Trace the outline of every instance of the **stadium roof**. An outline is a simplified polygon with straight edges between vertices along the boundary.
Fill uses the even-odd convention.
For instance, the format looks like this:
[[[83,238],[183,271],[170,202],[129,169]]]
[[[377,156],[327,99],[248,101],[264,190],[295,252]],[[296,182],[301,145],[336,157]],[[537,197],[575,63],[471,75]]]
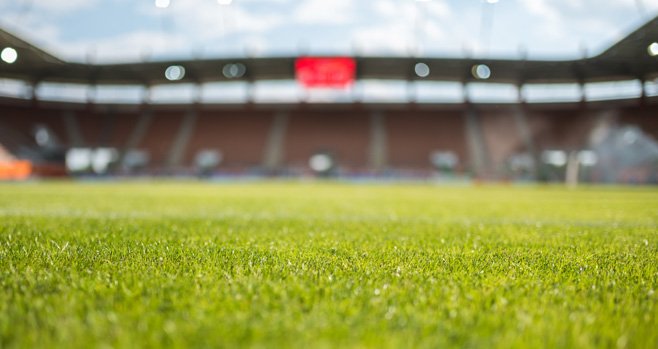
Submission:
[[[381,57],[356,57],[358,79],[453,81],[466,81],[480,80],[484,82],[521,84],[526,83],[557,83],[628,80],[650,80],[658,78],[658,23],[657,16],[597,56],[573,60],[560,61],[477,58]],[[181,82],[194,83],[222,81],[295,80],[294,64],[296,57],[233,58],[211,59],[154,61],[116,64],[91,64],[67,62],[52,55],[4,30],[0,30],[0,49],[10,47],[16,50],[19,59],[12,63],[0,61],[0,78],[9,78],[35,82],[49,81],[87,84],[132,85],[150,85]],[[183,66],[186,72],[184,77],[175,81],[168,80],[165,76],[165,70],[172,66]],[[227,64],[239,64],[244,73],[232,77],[221,72]],[[491,74],[485,79],[479,79],[473,68],[479,65],[486,65]],[[426,64],[429,69],[429,75],[420,78],[415,72],[415,67],[418,62]]]

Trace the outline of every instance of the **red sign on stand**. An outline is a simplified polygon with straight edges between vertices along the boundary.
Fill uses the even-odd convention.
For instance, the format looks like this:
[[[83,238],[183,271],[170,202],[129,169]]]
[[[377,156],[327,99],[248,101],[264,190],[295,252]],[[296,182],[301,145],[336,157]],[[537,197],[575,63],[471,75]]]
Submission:
[[[345,57],[304,57],[296,59],[295,66],[296,79],[306,88],[345,88],[349,86],[354,82],[356,69],[356,63],[353,58]]]

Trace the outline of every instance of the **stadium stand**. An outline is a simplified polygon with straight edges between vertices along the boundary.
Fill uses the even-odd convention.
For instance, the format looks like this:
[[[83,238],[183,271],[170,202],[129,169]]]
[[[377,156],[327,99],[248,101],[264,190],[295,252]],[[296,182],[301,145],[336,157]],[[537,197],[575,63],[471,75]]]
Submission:
[[[456,103],[417,103],[412,95],[406,102],[386,103],[355,100],[345,103],[309,103],[302,100],[277,104],[255,103],[249,96],[245,102],[217,104],[195,100],[191,103],[150,103],[147,92],[140,103],[103,103],[90,98],[84,102],[46,101],[39,98],[37,84],[48,82],[63,82],[94,86],[110,85],[145,86],[183,82],[200,85],[207,82],[295,80],[294,58],[249,58],[101,65],[65,62],[6,32],[0,30],[0,45],[18,48],[19,60],[12,64],[0,63],[0,79],[20,81],[27,86],[24,92],[0,97],[0,143],[14,157],[30,161],[38,174],[40,167],[52,169],[43,173],[61,174],[65,163],[65,154],[72,149],[90,149],[78,154],[102,154],[96,149],[110,149],[102,152],[108,166],[97,167],[111,174],[141,174],[307,175],[314,174],[308,159],[317,154],[325,154],[335,162],[335,176],[393,176],[397,177],[466,176],[494,179],[532,179],[561,180],[571,158],[578,159],[579,166],[593,167],[586,180],[652,182],[658,181],[658,96],[650,89],[658,77],[658,57],[648,54],[647,47],[658,34],[658,17],[597,56],[571,61],[527,61],[473,59],[356,57],[356,79],[377,79],[412,83],[416,81],[458,81],[464,86],[464,100]],[[645,157],[621,170],[597,168],[596,149],[604,149],[618,130],[625,130],[629,141],[646,142]],[[580,96],[574,101],[528,102],[523,95],[524,87],[548,83],[570,83],[580,87]],[[517,100],[508,103],[476,102],[467,93],[467,85],[474,83],[512,84],[520,92]],[[638,96],[588,100],[585,90],[587,83],[637,81]],[[164,72],[175,64],[186,67],[187,75],[169,82]],[[414,62],[425,62],[432,73],[425,78],[413,74]],[[218,67],[233,67],[240,63],[239,76],[217,75]],[[485,64],[492,76],[480,76],[476,68]],[[93,161],[88,159],[78,172],[90,173]],[[621,157],[631,149],[631,142],[614,154]]]
[[[186,148],[184,160],[182,165],[188,168],[195,165],[194,160],[201,151],[215,151],[221,155],[221,166],[227,171],[234,173],[245,173],[259,169],[263,164],[268,133],[274,118],[273,113],[254,111],[245,111],[239,109],[235,110],[202,111],[198,113],[193,131]]]

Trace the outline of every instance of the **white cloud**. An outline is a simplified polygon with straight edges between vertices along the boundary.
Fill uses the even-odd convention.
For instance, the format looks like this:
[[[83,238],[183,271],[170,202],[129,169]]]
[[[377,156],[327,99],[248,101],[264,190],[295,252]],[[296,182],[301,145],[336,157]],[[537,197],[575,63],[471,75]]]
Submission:
[[[426,3],[424,7],[430,17],[439,18],[444,18],[448,17],[452,15],[452,11],[450,7],[446,1],[431,1],[433,2]]]
[[[188,47],[187,42],[184,37],[177,35],[171,35],[158,31],[154,31],[142,30],[108,38],[96,40],[93,42],[87,41],[65,42],[58,45],[57,53],[64,58],[77,61],[91,59],[99,63],[123,61],[140,61],[145,59],[149,59],[154,56],[169,55],[173,52],[184,52]]]
[[[406,55],[415,50],[415,42],[410,40],[409,27],[399,22],[387,25],[356,29],[353,36],[359,52],[365,54],[390,53]]]
[[[531,14],[538,17],[550,22],[559,22],[561,19],[560,11],[551,3],[547,0],[518,0],[525,9]]]
[[[611,0],[611,4],[614,5],[621,6],[629,8],[638,8],[638,0]],[[658,11],[658,1],[654,0],[642,0],[639,5],[648,11]]]
[[[428,22],[430,23],[425,23],[422,27],[423,34],[425,34],[425,39],[433,40],[437,40],[446,38],[446,35],[444,30],[438,23],[434,22]]]
[[[311,24],[315,25],[322,24],[343,24],[348,23],[354,20],[355,9],[353,0],[306,0],[298,4],[293,13],[294,21],[301,24]]]
[[[374,11],[376,14],[390,17],[398,14],[398,8],[394,2],[390,0],[384,0],[380,1],[376,1],[374,4]]]
[[[419,52],[425,45],[434,44],[441,40],[447,40],[444,26],[452,14],[452,10],[445,1],[436,1],[425,3],[419,3],[411,1],[402,2],[391,0],[380,0],[373,5],[372,11],[376,16],[376,24],[366,27],[357,27],[354,31],[354,37],[360,50],[365,54],[392,53],[405,55]]]
[[[77,11],[86,8],[92,7],[99,1],[95,0],[37,0],[30,3],[37,10],[42,10],[49,13],[68,13]]]
[[[10,2],[0,4],[0,25],[34,43],[63,57],[84,60],[89,52],[96,52],[99,61],[139,59],[146,52],[152,52],[152,56],[186,57],[203,47],[208,57],[235,53],[242,54],[248,49],[266,54],[271,49],[293,53],[308,36],[314,39],[308,43],[316,52],[331,53],[338,49],[348,53],[352,44],[361,52],[369,54],[409,54],[420,50],[460,55],[465,45],[478,53],[486,48],[493,52],[515,52],[516,46],[522,44],[533,52],[578,55],[578,45],[585,42],[592,49],[601,43],[611,41],[642,21],[637,10],[637,0],[606,0],[604,4],[597,0],[504,0],[497,7],[489,43],[481,43],[479,30],[482,7],[457,0],[434,0],[430,2],[419,2],[412,0],[379,0],[368,2],[349,0],[236,0],[229,6],[219,6],[215,0],[174,0],[168,9],[156,9],[152,0],[104,0],[101,7],[98,0],[36,0],[29,14],[20,16],[20,6]],[[58,15],[90,7],[84,15],[101,16],[110,5],[125,8],[125,17],[114,19],[127,22],[130,28],[121,33],[98,30],[99,34],[75,35],[76,23],[67,16]],[[650,16],[658,10],[658,0],[642,0]]]
[[[0,26],[19,37],[48,51],[57,46],[58,40],[60,33],[60,28],[54,24],[43,21],[38,18],[33,16],[23,18],[20,22],[3,20],[0,22]],[[12,16],[7,17],[12,18]]]
[[[247,10],[244,6],[237,2],[229,6],[219,6],[215,1],[197,0],[186,0],[174,3],[170,9],[164,15],[168,16],[175,22],[176,31],[186,36],[193,42],[214,40],[232,34],[241,33],[262,34],[283,23],[283,16],[275,14],[265,14]],[[153,16],[162,16],[162,12],[151,6],[142,10]],[[286,0],[269,0],[269,2],[280,2]]]

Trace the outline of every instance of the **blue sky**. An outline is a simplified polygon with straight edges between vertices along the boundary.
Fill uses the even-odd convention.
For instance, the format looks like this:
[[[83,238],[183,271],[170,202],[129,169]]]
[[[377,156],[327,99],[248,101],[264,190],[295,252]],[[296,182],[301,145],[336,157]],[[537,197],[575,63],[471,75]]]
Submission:
[[[479,0],[433,0],[420,2],[415,0],[233,0],[232,5],[221,5],[215,0],[172,0],[168,8],[156,8],[153,0],[0,0],[0,26],[13,32],[66,59],[81,61],[89,59],[98,62],[125,61],[151,59],[261,55],[331,54],[395,55],[460,56],[518,57],[523,50],[531,58],[569,58],[581,56],[584,48],[591,55],[599,52],[644,22],[658,14],[658,0],[500,0],[494,4]]]

